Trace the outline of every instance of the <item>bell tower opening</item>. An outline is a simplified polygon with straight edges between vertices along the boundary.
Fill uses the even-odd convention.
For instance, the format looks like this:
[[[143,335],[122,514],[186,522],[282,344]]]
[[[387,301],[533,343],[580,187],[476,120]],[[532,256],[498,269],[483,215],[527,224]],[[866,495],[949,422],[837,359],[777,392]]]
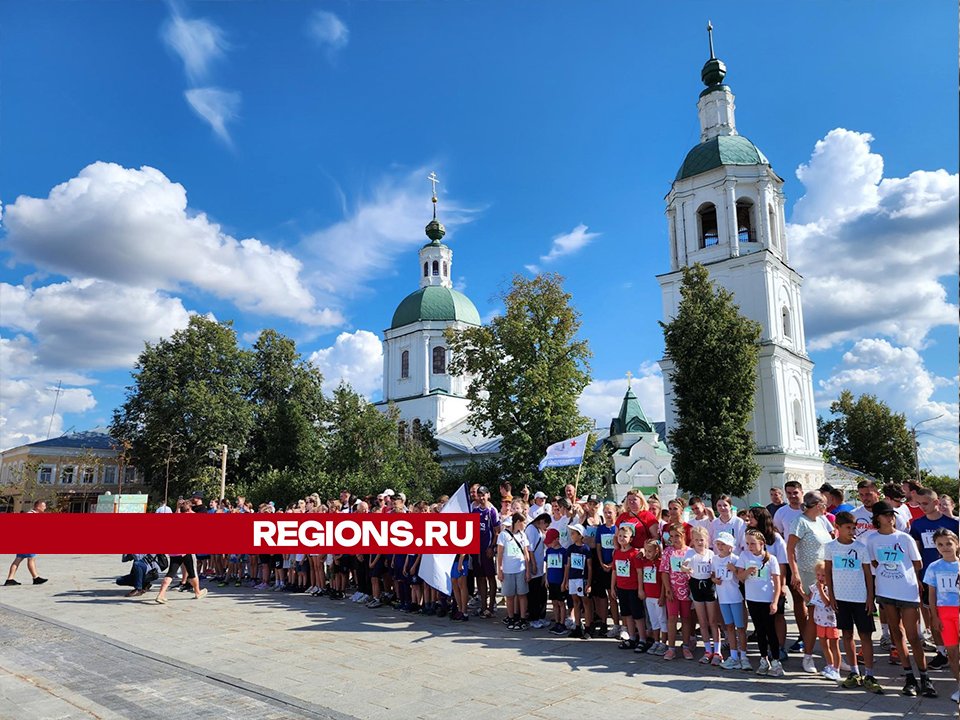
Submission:
[[[718,229],[717,212],[715,205],[711,203],[705,203],[697,210],[699,230],[699,245],[700,249],[717,245],[719,241]]]

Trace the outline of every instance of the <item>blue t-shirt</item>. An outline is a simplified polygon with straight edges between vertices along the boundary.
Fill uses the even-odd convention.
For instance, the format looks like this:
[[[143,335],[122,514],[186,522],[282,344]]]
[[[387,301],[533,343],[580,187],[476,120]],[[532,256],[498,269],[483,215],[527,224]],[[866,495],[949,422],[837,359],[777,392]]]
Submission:
[[[850,512],[852,513],[855,508],[851,505],[847,503],[842,503],[835,508],[831,512],[835,515],[840,512]]]
[[[479,530],[479,535],[481,552],[484,552],[493,546],[494,538],[494,530],[500,523],[500,517],[498,512],[495,507],[491,506],[487,508],[473,508],[472,512],[480,515]]]
[[[932,563],[927,569],[924,583],[936,589],[937,607],[960,607],[960,590],[958,586],[960,575],[960,562],[947,563],[943,558]]]
[[[608,528],[605,524],[597,527],[597,546],[600,550],[603,563],[608,565],[612,562],[615,549],[615,538],[618,526],[614,525]]]
[[[547,580],[548,584],[559,584],[563,583],[564,575],[564,570],[567,558],[567,550],[561,547],[556,549],[548,547],[545,551],[545,556]]]
[[[578,546],[574,544],[568,548],[570,569],[568,579],[585,579],[587,576],[587,568],[590,561],[591,549],[584,544]]]
[[[931,521],[925,516],[918,518],[911,523],[910,535],[917,543],[920,549],[922,568],[920,576],[922,580],[928,567],[940,557],[933,539],[934,532],[941,528],[951,529],[955,533],[960,534],[960,520],[943,514],[937,521]]]

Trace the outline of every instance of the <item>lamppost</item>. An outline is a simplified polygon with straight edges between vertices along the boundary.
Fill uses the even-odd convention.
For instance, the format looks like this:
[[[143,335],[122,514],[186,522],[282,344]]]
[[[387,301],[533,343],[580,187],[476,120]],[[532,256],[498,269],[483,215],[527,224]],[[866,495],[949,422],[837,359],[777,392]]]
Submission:
[[[917,482],[921,481],[919,458],[919,448],[917,440],[917,428],[921,424],[941,418],[945,414],[941,413],[940,415],[926,419],[916,423],[912,427],[912,435],[914,446],[916,477]]]

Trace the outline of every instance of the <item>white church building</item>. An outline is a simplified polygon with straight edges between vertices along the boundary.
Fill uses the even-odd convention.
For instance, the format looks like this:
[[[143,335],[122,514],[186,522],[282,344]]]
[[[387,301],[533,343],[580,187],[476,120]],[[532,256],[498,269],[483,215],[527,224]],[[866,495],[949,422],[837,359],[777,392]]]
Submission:
[[[790,266],[784,215],[783,181],[760,150],[736,129],[734,95],[724,82],[725,65],[714,56],[711,34],[709,59],[700,74],[706,87],[701,93],[698,104],[701,132],[700,143],[688,152],[666,197],[671,271],[657,277],[661,285],[665,323],[674,318],[680,304],[681,268],[699,262],[707,268],[711,278],[733,294],[742,314],[762,324],[761,346],[754,413],[751,426],[758,448],[756,460],[763,470],[756,488],[746,500],[767,502],[769,487],[798,479],[806,489],[820,486],[824,480],[824,467],[818,444],[812,377],[813,364],[806,351],[801,298],[802,277]],[[671,381],[672,362],[666,357],[659,362],[663,372],[667,429],[676,422]]]

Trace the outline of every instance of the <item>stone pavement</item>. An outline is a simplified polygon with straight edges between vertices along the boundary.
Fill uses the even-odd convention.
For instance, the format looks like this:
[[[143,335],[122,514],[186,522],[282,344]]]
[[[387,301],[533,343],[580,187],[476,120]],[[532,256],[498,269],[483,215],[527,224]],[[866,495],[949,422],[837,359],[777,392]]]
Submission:
[[[933,700],[900,696],[898,671],[882,655],[876,671],[888,693],[881,696],[839,689],[833,683],[800,672],[798,660],[787,662],[785,679],[772,679],[617,651],[614,641],[558,639],[539,630],[513,634],[495,620],[453,624],[445,619],[402,616],[389,609],[370,610],[347,602],[246,589],[212,587],[203,601],[174,591],[168,606],[126,598],[112,580],[127,570],[117,556],[40,556],[38,565],[49,584],[0,589],[0,718],[150,718],[155,717],[324,718],[468,720],[472,718],[582,720],[598,715],[627,718],[649,713],[665,720],[749,720],[779,718],[786,720],[891,720],[902,717],[957,718],[957,706],[948,700],[955,687],[947,671],[933,673],[941,698]]]

